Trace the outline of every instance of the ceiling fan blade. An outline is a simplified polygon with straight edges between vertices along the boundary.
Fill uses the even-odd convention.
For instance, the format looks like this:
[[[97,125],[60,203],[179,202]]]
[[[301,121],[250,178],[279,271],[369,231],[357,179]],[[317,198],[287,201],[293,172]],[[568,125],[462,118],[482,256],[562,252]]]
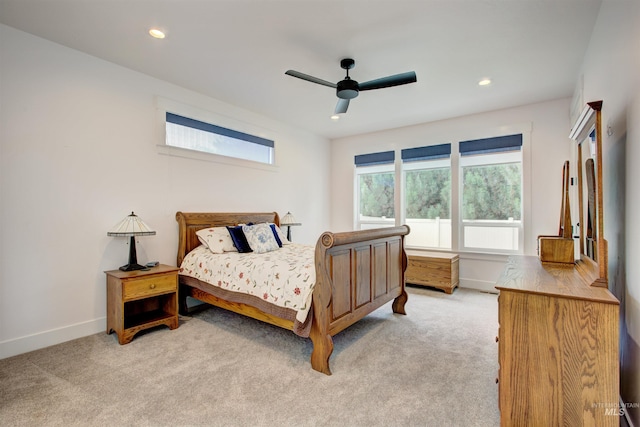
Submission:
[[[402,73],[369,81],[363,83],[359,83],[359,91],[367,90],[391,87],[401,85],[417,82],[417,78],[415,72],[411,71],[411,72]]]
[[[348,99],[339,99],[335,109],[335,114],[341,114],[346,113],[347,110],[349,105],[350,100]]]
[[[321,79],[293,70],[287,70],[285,74],[305,80],[314,83],[326,86],[333,88],[337,88],[337,84],[329,82],[325,80]]]

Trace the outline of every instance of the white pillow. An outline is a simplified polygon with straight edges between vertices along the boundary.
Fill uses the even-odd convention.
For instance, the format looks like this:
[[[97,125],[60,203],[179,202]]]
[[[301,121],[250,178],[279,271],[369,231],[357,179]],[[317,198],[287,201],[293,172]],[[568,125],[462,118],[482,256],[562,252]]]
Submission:
[[[211,252],[220,254],[224,252],[237,252],[237,250],[226,227],[214,227],[212,228],[202,229],[196,232],[197,237],[202,244],[208,247]]]
[[[270,225],[265,223],[250,226],[244,225],[242,229],[249,245],[254,253],[265,253],[279,249],[279,246],[276,240]]]

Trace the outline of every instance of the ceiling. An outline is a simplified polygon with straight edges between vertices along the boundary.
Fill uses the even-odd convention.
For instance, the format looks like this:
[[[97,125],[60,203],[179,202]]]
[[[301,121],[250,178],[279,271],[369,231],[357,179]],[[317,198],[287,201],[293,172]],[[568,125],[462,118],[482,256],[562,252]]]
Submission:
[[[340,137],[572,96],[582,61],[602,0],[173,0],[0,0],[0,22],[86,53],[332,139]],[[345,78],[338,62],[347,56],[355,59],[356,65],[349,75],[360,82],[414,70],[418,83],[364,92],[351,101],[348,112],[336,122],[330,119],[337,101],[335,90],[283,74],[290,68],[334,83]],[[153,39],[146,31],[155,26],[167,32],[164,40]],[[481,88],[477,83],[486,76],[493,82]]]

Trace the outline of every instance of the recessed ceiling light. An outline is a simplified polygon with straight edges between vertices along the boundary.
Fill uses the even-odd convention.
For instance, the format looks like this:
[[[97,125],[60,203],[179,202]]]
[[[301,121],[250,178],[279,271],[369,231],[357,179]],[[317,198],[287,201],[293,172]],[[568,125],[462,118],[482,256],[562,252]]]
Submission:
[[[330,118],[332,119],[330,120],[336,121],[340,119],[340,116],[337,114],[332,115]]]
[[[161,39],[165,38],[165,33],[159,29],[153,28],[149,30],[149,33],[152,37],[156,38]]]
[[[491,79],[487,78],[483,78],[485,79],[481,79],[478,83],[479,86],[486,86],[490,84],[491,84]]]

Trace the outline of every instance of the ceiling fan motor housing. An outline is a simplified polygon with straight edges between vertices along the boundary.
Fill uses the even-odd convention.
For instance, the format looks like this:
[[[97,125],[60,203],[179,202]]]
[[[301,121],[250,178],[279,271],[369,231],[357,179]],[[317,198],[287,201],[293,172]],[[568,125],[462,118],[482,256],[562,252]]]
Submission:
[[[347,79],[341,81],[337,83],[337,94],[338,98],[343,99],[352,99],[358,96],[359,90],[358,82],[349,78],[345,78]]]

